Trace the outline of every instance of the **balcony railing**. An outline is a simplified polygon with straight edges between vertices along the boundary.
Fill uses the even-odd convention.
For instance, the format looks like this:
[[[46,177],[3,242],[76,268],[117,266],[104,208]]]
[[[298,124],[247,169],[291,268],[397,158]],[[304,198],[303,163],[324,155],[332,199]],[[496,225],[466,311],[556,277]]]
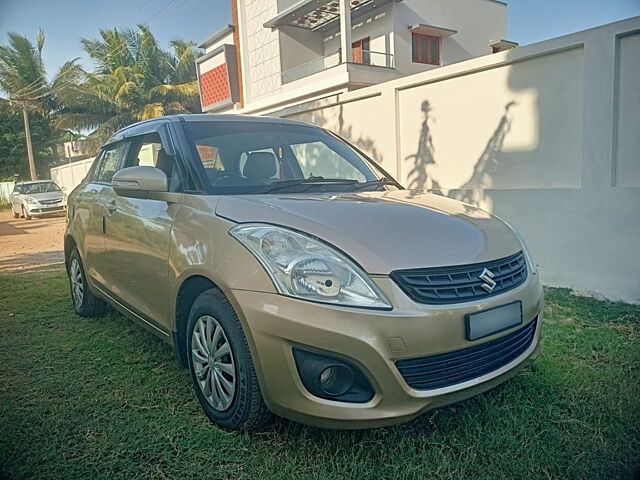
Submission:
[[[342,63],[341,52],[338,51],[324,57],[319,57],[295,67],[286,70],[282,72],[282,83],[285,84],[298,80],[338,65]],[[350,63],[391,68],[394,68],[394,63],[393,54],[357,49],[352,49],[352,60]]]

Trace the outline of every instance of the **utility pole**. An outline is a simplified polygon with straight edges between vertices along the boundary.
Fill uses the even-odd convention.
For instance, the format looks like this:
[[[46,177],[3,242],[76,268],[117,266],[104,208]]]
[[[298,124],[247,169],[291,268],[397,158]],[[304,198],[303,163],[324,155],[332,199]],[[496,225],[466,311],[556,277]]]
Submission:
[[[30,172],[31,180],[37,180],[37,176],[36,172],[31,140],[28,112],[27,108],[26,103],[22,103],[24,125],[26,142],[29,167]]]

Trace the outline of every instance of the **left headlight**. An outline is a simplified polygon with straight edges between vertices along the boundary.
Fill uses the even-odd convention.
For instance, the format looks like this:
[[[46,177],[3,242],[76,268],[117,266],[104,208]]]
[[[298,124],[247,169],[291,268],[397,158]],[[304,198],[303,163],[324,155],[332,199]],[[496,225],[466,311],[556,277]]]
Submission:
[[[26,203],[30,204],[34,204],[38,203],[34,198],[30,197],[26,197],[25,199]]]
[[[323,242],[309,236],[281,227],[262,224],[240,224],[230,229],[229,233],[243,244],[259,261],[271,277],[278,291],[283,294],[302,299],[346,306],[391,309],[390,304],[365,272],[342,254]]]

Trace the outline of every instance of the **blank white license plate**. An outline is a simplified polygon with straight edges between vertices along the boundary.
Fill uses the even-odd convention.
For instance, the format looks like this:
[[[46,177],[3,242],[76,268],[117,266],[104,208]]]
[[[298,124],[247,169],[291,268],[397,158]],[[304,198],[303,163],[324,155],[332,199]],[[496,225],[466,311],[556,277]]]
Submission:
[[[519,301],[482,311],[465,315],[466,336],[468,340],[477,340],[500,332],[522,324],[522,305],[520,301]]]

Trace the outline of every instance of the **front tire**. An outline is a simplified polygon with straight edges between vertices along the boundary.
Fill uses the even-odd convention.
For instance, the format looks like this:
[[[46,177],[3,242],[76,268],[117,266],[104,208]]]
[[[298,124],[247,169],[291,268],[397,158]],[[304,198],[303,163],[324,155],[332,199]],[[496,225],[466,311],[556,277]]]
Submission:
[[[194,302],[189,315],[186,336],[188,365],[197,398],[209,419],[217,425],[225,429],[246,431],[258,429],[268,421],[271,415],[264,403],[257,379],[253,362],[246,338],[234,310],[222,292],[217,289],[211,289],[199,295]]]
[[[70,284],[72,303],[76,314],[83,317],[97,317],[103,315],[108,309],[108,305],[102,300],[94,296],[88,285],[84,269],[77,247],[74,247],[69,259],[68,273]]]
[[[23,205],[22,210],[22,214],[26,221],[27,220],[31,220],[32,218],[32,216],[27,213],[27,211]]]

